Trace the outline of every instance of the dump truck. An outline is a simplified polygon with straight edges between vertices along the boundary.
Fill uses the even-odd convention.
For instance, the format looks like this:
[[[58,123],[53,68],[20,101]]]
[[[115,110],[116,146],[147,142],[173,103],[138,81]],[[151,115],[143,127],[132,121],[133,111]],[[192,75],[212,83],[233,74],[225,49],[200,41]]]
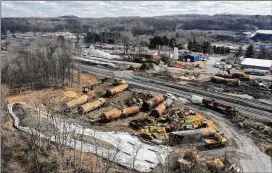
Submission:
[[[210,135],[207,137],[203,138],[203,140],[205,144],[205,146],[209,148],[213,147],[222,146],[226,146],[228,141],[223,135],[224,134],[221,134],[217,132],[218,133],[215,133],[211,135]]]

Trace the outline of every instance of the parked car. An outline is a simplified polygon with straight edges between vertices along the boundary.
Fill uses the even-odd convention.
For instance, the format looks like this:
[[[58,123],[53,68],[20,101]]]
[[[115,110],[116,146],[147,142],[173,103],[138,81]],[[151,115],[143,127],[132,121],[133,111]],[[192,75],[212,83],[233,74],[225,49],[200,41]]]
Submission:
[[[217,62],[213,64],[213,67],[218,68],[220,67],[220,63],[218,62]]]

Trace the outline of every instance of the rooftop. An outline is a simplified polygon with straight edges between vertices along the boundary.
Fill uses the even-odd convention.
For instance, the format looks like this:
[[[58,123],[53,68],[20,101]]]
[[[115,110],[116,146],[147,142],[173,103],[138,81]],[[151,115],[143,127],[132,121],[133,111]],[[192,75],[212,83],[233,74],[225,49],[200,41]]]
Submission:
[[[272,30],[257,30],[256,33],[259,34],[272,34]]]
[[[272,60],[260,59],[249,58],[245,58],[244,61],[242,61],[241,65],[249,65],[263,67],[271,67],[272,65]]]

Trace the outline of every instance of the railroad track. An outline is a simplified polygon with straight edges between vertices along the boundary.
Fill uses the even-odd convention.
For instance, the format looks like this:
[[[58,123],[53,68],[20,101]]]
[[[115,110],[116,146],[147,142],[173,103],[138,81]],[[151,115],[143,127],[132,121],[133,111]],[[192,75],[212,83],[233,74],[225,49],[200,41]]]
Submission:
[[[159,79],[151,79],[143,77],[127,75],[121,75],[113,71],[106,69],[81,65],[79,66],[82,70],[106,77],[113,77],[122,78],[126,80],[131,86],[143,89],[148,89],[157,92],[170,93],[174,95],[179,97],[190,98],[192,94],[196,94],[203,97],[210,99],[215,98],[219,101],[234,106],[242,113],[248,116],[253,118],[257,118],[263,121],[267,121],[272,122],[272,114],[271,105],[267,104],[263,104],[252,100],[247,100],[252,102],[250,103],[245,101],[246,99],[241,100],[241,99],[233,96],[225,95],[221,93],[215,92],[212,93],[207,91],[199,91],[194,88],[189,88],[175,84],[171,82],[166,82]]]
[[[230,102],[235,103],[241,105],[248,106],[266,111],[271,112],[272,114],[272,105],[265,103],[261,103],[257,101],[244,98],[241,98],[224,94],[225,93],[215,92],[217,91],[210,92],[201,90],[201,88],[191,86],[190,88],[187,86],[179,85],[175,83],[171,82],[166,82],[160,79],[156,78],[151,79],[143,77],[135,76],[134,75],[133,79],[137,79],[142,80],[148,82],[152,82],[166,86],[179,89],[184,91],[212,98],[214,98]]]

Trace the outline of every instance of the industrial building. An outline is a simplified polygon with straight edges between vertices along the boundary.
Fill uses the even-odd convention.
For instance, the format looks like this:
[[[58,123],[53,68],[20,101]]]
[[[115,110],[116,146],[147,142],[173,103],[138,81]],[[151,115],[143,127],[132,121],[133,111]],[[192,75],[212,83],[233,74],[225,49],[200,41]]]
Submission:
[[[256,40],[267,41],[271,41],[272,39],[272,30],[259,30],[257,31],[253,34],[251,35],[251,39]]]
[[[271,75],[272,71],[272,60],[260,59],[248,58],[246,58],[242,61],[241,66],[241,67],[243,70],[248,69],[265,70],[267,70]]]
[[[188,54],[183,57],[183,61],[188,62],[196,62],[201,60],[201,56],[199,54],[191,53],[192,54]]]

